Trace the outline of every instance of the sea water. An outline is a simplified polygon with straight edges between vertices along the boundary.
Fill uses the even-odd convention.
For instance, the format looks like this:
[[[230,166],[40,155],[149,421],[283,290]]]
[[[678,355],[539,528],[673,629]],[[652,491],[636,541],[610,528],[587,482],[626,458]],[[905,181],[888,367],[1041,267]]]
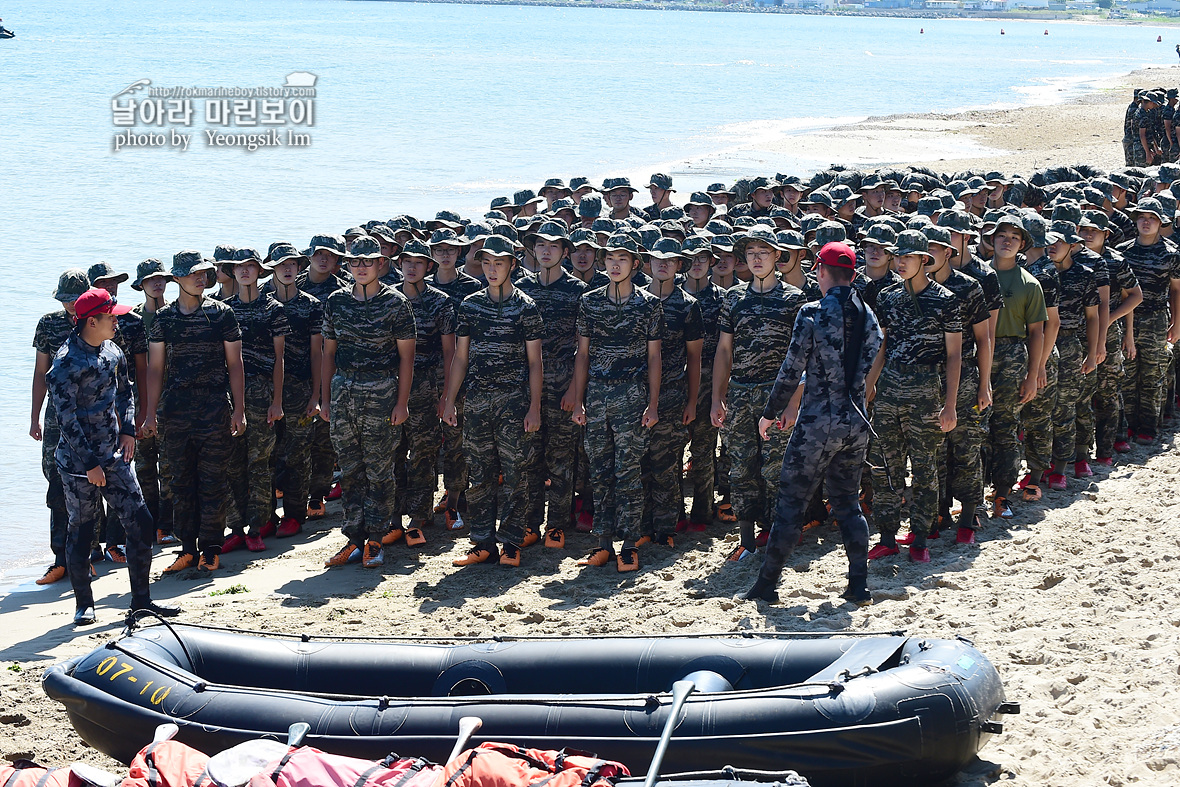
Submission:
[[[1174,64],[1175,29],[1033,22],[908,19],[316,0],[213,0],[209,2],[18,2],[5,5],[5,22],[19,37],[0,43],[0,184],[0,286],[4,340],[0,345],[0,501],[0,589],[31,582],[49,561],[47,516],[38,444],[28,437],[34,330],[38,316],[57,307],[51,296],[59,272],[103,260],[128,273],[147,256],[168,260],[179,249],[195,248],[209,254],[217,243],[263,247],[276,239],[305,244],[310,236],[404,213],[427,216],[444,207],[480,216],[492,197],[539,186],[547,177],[647,175],[672,162],[690,162],[671,172],[681,192],[747,174],[719,152],[867,116],[1060,101],[1086,89],[1095,80],[1144,66]],[[279,88],[294,74],[314,75],[312,121],[246,128],[206,124],[204,98],[160,124],[118,127],[112,105],[144,98],[149,87]],[[244,145],[210,145],[206,132],[274,134],[281,144],[249,151]],[[783,156],[776,169],[804,174],[823,164]],[[138,295],[123,284],[120,300],[138,303]],[[146,145],[117,142],[130,131]]]

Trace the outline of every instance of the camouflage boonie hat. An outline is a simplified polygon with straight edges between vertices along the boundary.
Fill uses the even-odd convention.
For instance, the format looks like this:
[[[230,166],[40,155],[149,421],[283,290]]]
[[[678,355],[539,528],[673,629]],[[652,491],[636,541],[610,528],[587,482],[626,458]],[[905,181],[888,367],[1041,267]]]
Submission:
[[[582,198],[578,205],[577,210],[578,216],[584,218],[598,218],[602,213],[603,204],[600,197],[592,195],[587,195]]]
[[[821,248],[829,243],[836,242],[845,242],[847,239],[847,233],[844,225],[837,222],[829,221],[825,221],[816,228],[814,244]]]
[[[735,190],[726,187],[725,183],[713,183],[706,188],[705,193],[711,196],[724,194],[732,196],[736,194]]]
[[[637,189],[633,188],[630,183],[629,178],[625,177],[616,177],[614,178],[607,178],[603,181],[603,185],[600,191],[604,194],[620,189],[627,189],[633,193],[637,193]]]
[[[514,226],[507,222],[502,221],[492,225],[492,235],[504,237],[508,239],[514,247],[519,245],[519,236]]]
[[[956,199],[961,201],[964,197],[968,197],[978,192],[978,190],[972,190],[967,182],[963,180],[955,180],[948,184],[947,188]]]
[[[924,233],[914,230],[906,230],[898,235],[896,243],[896,248],[895,255],[899,257],[911,254],[917,254],[929,257],[929,243]]]
[[[973,215],[965,211],[957,210],[942,211],[937,224],[941,227],[945,228],[952,232],[973,236],[978,234],[975,227],[975,220]]]
[[[1021,250],[1026,249],[1033,245],[1033,240],[1032,236],[1026,228],[1024,223],[1018,215],[1006,214],[997,218],[990,232],[986,232],[985,236],[990,238],[1003,228],[1010,228],[1016,230],[1022,236],[1022,245]]]
[[[1177,209],[1177,198],[1169,191],[1164,191],[1156,194],[1155,198],[1161,205],[1164,209],[1165,219],[1165,223],[1170,223],[1176,215]]]
[[[1062,201],[1056,203],[1053,207],[1051,216],[1051,220],[1056,221],[1061,220],[1070,222],[1077,224],[1081,219],[1082,211],[1081,207],[1077,203],[1069,201]]]
[[[479,221],[474,221],[465,226],[464,231],[464,238],[467,244],[469,245],[481,238],[488,236],[492,234],[492,229],[489,224]]]
[[[1107,198],[1105,194],[1099,189],[1091,187],[1082,188],[1084,204],[1092,205],[1100,209],[1104,204]],[[1180,184],[1173,184],[1172,189],[1174,193],[1176,188]]]
[[[512,205],[517,208],[522,208],[530,204],[536,204],[544,201],[543,198],[539,197],[530,189],[524,189],[515,192],[513,196]]]
[[[310,258],[298,250],[293,244],[287,243],[276,243],[271,246],[268,255],[268,262],[264,263],[264,267],[272,269],[285,262],[292,259],[297,261],[299,269],[302,270],[308,267],[310,263]]]
[[[91,285],[96,285],[100,281],[112,281],[115,283],[121,283],[128,280],[129,275],[125,273],[116,273],[111,265],[101,261],[90,266],[87,271],[87,276]]]
[[[677,222],[684,221],[687,217],[683,208],[678,206],[672,206],[663,209],[660,213],[660,220]]]
[[[432,263],[434,262],[432,255],[430,246],[421,241],[416,239],[408,241],[402,249],[399,256],[400,258],[411,257],[416,257],[425,259]]]
[[[933,225],[923,227],[922,231],[926,238],[929,244],[936,244],[954,249],[950,230],[946,228]]]
[[[215,270],[212,261],[206,260],[200,252],[193,250],[186,250],[174,254],[170,273],[173,277],[180,278],[198,272]]]
[[[736,230],[751,228],[758,224],[758,221],[752,217],[748,216],[739,216],[734,220],[733,224],[735,231],[735,235],[738,234]]]
[[[639,245],[645,249],[650,249],[659,241],[662,236],[662,232],[658,226],[651,224],[646,224],[636,229]]]
[[[345,239],[362,237],[368,235],[368,231],[364,228],[359,226],[355,226],[345,230],[344,235]]]
[[[601,252],[605,253],[612,251],[627,251],[637,258],[641,255],[638,243],[629,233],[617,232],[609,236],[607,240],[601,247]]]
[[[572,193],[577,192],[583,189],[588,189],[593,190],[593,187],[588,178],[584,177],[575,177],[570,179],[569,189]]]
[[[1104,211],[1096,210],[1084,211],[1079,228],[1093,228],[1107,233],[1111,232],[1110,227],[1109,218]]]
[[[351,259],[364,259],[377,258],[381,257],[380,247],[377,240],[366,235],[354,240],[349,246],[346,258]]]
[[[504,212],[500,209],[506,208],[511,209],[513,208],[512,202],[507,196],[502,196],[493,198],[490,204],[490,211],[499,211]]]
[[[804,192],[806,187],[798,176],[777,174],[775,177],[781,189],[788,189],[799,192]]]
[[[618,227],[617,223],[613,220],[608,218],[597,218],[592,223],[590,229],[596,233],[613,233]]]
[[[568,228],[564,223],[558,219],[553,219],[542,223],[538,228],[526,237],[526,242],[530,241],[534,244],[537,240],[556,241],[561,241],[565,246],[573,248],[568,236]]]
[[[705,226],[704,230],[709,233],[714,235],[721,234],[730,234],[733,229],[732,224],[717,218],[709,220]]]
[[[576,214],[577,206],[571,198],[565,197],[555,199],[549,211],[550,215],[555,215],[560,212],[567,210]]]
[[[933,222],[929,216],[921,215],[911,215],[905,225],[904,229],[923,231],[928,226],[934,226]]]
[[[1026,214],[1021,217],[1026,231],[1031,240],[1030,244],[1032,248],[1043,248],[1050,244],[1046,237],[1048,229],[1048,223],[1043,217],[1034,214],[1032,215]]]
[[[869,227],[860,241],[861,245],[868,244],[876,245],[881,247],[890,253],[894,253],[897,236],[897,232],[887,224],[883,223],[877,223]]]
[[[710,240],[711,247],[715,250],[728,253],[733,251],[735,243],[732,236],[728,234],[716,234]]]
[[[662,238],[655,242],[648,252],[649,256],[662,259],[681,257],[684,256],[680,242],[672,238]]]
[[[475,255],[477,259],[482,255],[502,257],[511,257],[515,259],[516,245],[511,239],[501,235],[494,234],[485,240],[482,248]]]
[[[1137,183],[1135,178],[1126,174],[1117,172],[1112,172],[1107,178],[1116,186],[1126,191],[1133,191],[1137,189]]]
[[[1142,199],[1134,206],[1129,206],[1126,210],[1127,214],[1133,216],[1140,214],[1148,214],[1156,216],[1162,222],[1166,222],[1170,220],[1162,204],[1155,198],[1150,197]]]
[[[801,204],[816,204],[823,205],[831,209],[834,207],[832,195],[826,190],[819,189],[811,193],[806,200],[801,201]]]
[[[537,192],[543,199],[547,190],[552,189],[557,191],[559,198],[567,195],[572,192],[565,184],[562,178],[550,178],[545,181],[542,187]]]
[[[137,291],[142,291],[142,285],[145,280],[152,278],[164,278],[171,281],[172,277],[165,269],[163,263],[159,259],[149,258],[139,263],[137,267],[137,274],[135,279],[130,286]]]
[[[761,189],[772,190],[777,187],[777,184],[772,184],[767,177],[760,176],[749,180],[749,192],[751,195],[756,191]]]
[[[703,235],[694,235],[687,238],[681,248],[684,255],[692,257],[702,253],[708,253],[712,256],[712,247],[710,238]]]
[[[263,257],[256,249],[249,247],[241,247],[236,249],[232,260],[235,264],[253,261],[261,265],[263,261]]]
[[[776,232],[776,236],[781,246],[787,250],[807,250],[808,248],[802,233],[794,230],[784,230]]]
[[[64,303],[72,303],[90,288],[90,283],[86,272],[76,267],[65,271],[60,275],[54,297],[58,301]]]
[[[453,211],[443,210],[437,212],[435,218],[426,222],[426,228],[432,230],[442,227],[446,227],[456,231],[463,227],[461,217]]]
[[[212,261],[216,263],[223,262],[232,262],[237,249],[233,246],[229,245],[217,245],[214,250]]]
[[[818,227],[828,220],[817,214],[809,214],[802,217],[800,221],[800,230],[805,234],[814,233]]]
[[[709,208],[710,210],[715,212],[716,207],[708,193],[704,192],[693,192],[686,204],[685,208],[695,205]]]
[[[1054,220],[1051,224],[1046,236],[1062,240],[1069,244],[1083,243],[1082,237],[1077,235],[1077,223],[1066,220]]]
[[[734,253],[740,258],[744,257],[746,250],[751,243],[758,242],[764,243],[774,249],[780,251],[784,250],[773,229],[764,225],[760,225],[753,228],[748,232],[735,240],[734,245]]]
[[[939,197],[927,195],[920,198],[917,205],[916,214],[928,217],[945,209],[943,202]]]
[[[647,188],[655,187],[667,191],[676,191],[672,187],[672,177],[663,173],[657,173],[652,175]]]
[[[452,245],[461,247],[466,245],[465,238],[461,238],[453,229],[447,228],[435,229],[430,237],[428,242],[430,246]]]
[[[307,252],[309,256],[314,254],[318,250],[325,249],[340,256],[344,256],[346,249],[345,242],[342,236],[330,235],[316,235],[312,237]]]
[[[862,177],[861,182],[857,190],[861,192],[873,190],[884,185],[884,181],[880,175],[876,173],[872,173]]]
[[[579,228],[571,232],[569,238],[571,245],[576,248],[580,246],[588,246],[596,250],[600,248],[597,242],[593,231],[585,228]]]

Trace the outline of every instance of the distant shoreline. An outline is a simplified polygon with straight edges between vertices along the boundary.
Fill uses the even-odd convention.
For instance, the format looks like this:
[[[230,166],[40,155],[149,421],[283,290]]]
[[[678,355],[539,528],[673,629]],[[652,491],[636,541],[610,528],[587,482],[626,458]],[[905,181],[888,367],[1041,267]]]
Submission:
[[[1005,13],[992,11],[972,13],[948,13],[925,9],[876,9],[858,8],[812,9],[778,6],[756,6],[741,4],[721,5],[671,1],[609,0],[364,0],[368,2],[383,2],[465,4],[497,6],[544,6],[574,8],[608,8],[628,10],[802,15],[813,16],[927,19],[968,19],[980,21],[1015,21],[1070,22],[1086,24],[1174,27],[1180,26],[1180,20],[1170,21],[1154,18],[1142,20],[1101,18],[1096,15],[1044,10]]]

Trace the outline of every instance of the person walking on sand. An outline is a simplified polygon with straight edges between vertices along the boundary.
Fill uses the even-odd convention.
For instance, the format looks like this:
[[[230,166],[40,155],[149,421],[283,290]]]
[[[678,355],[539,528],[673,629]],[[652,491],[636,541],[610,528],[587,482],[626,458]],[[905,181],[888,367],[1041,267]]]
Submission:
[[[46,379],[58,416],[61,436],[54,454],[61,475],[69,521],[66,543],[66,562],[76,601],[75,626],[96,623],[89,560],[91,543],[102,509],[102,499],[118,515],[125,529],[126,553],[132,593],[131,611],[146,610],[164,618],[179,615],[179,607],[154,603],[150,596],[151,547],[155,539],[155,525],[131,466],[135,451],[135,411],[126,357],[113,341],[117,327],[117,316],[131,312],[131,307],[119,306],[106,289],[90,288],[75,301],[75,328],[56,354]]]
[[[842,597],[861,606],[873,601],[867,584],[869,528],[857,502],[871,429],[865,413],[866,380],[884,338],[874,314],[850,285],[855,275],[855,253],[844,243],[831,243],[820,249],[816,273],[823,299],[802,306],[795,321],[788,350],[759,421],[759,433],[765,441],[772,426],[781,430],[795,425],[785,449],[775,508],[775,516],[757,580],[744,598],[777,601],[775,588],[801,534],[808,504],[822,484],[839,526],[849,563],[848,585]]]

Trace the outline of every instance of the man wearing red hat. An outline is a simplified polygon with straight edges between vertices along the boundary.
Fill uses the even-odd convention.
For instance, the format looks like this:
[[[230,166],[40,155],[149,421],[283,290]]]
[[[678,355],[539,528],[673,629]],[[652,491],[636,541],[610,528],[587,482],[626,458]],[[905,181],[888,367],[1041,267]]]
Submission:
[[[787,353],[758,426],[764,440],[771,428],[784,429],[795,423],[784,454],[774,520],[757,581],[744,598],[776,601],[778,580],[799,539],[809,503],[821,483],[840,528],[849,562],[849,582],[843,598],[860,605],[873,601],[867,586],[868,525],[857,503],[871,428],[865,414],[866,379],[884,338],[875,316],[850,286],[855,274],[855,252],[844,243],[832,242],[821,248],[815,273],[824,298],[800,307]]]
[[[106,290],[92,287],[75,301],[75,329],[56,354],[46,380],[58,414],[61,436],[54,455],[62,477],[69,522],[65,558],[76,601],[75,625],[89,625],[96,621],[89,565],[90,546],[104,499],[126,528],[126,553],[132,592],[131,611],[147,610],[161,616],[175,616],[180,608],[152,603],[150,596],[149,573],[156,527],[131,466],[135,449],[135,419],[126,358],[114,342],[118,316],[130,312],[130,307],[120,306]]]

